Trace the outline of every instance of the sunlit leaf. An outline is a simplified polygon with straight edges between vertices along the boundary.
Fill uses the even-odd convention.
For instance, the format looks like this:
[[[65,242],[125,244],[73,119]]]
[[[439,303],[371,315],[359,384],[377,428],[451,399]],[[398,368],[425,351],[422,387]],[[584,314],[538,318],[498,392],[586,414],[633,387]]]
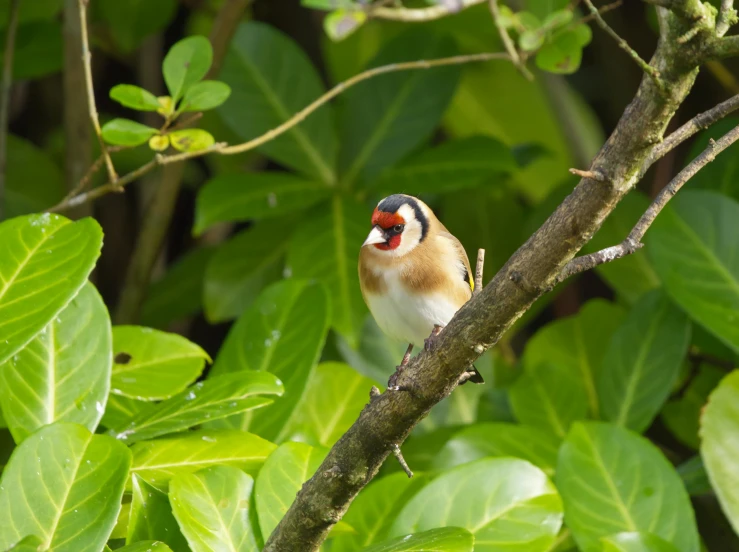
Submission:
[[[735,370],[725,377],[710,397],[701,420],[701,454],[712,485],[727,518],[736,532],[739,532],[739,371]]]
[[[201,129],[183,129],[169,133],[170,142],[173,148],[182,152],[192,152],[204,150],[212,146],[215,142],[214,137],[206,131]]]
[[[475,552],[492,552],[515,547],[528,552],[544,552],[549,550],[559,531],[562,521],[562,503],[554,487],[541,470],[522,460],[507,458],[482,459],[455,468],[440,475],[414,496],[406,505],[393,526],[392,534],[400,535],[449,526],[465,528],[475,535]]]
[[[603,547],[601,552],[679,552],[679,549],[668,542],[651,533],[625,532],[602,538]]]
[[[58,422],[40,429],[16,448],[0,480],[0,549],[5,550],[29,534],[39,537],[46,546],[56,552],[79,552],[83,550],[101,550],[116,522],[124,487],[131,461],[131,454],[123,444],[107,436],[93,435],[81,425]]]
[[[169,147],[170,143],[170,139],[168,135],[163,136],[152,136],[149,140],[149,147],[154,151],[160,152],[164,151]]]
[[[727,197],[708,191],[686,191],[677,195],[656,219],[647,237],[647,252],[655,270],[659,275],[669,296],[691,317],[733,349],[739,352],[739,256],[735,254],[739,246],[739,204]]]
[[[645,439],[623,428],[610,424],[590,422],[574,424],[560,451],[556,477],[557,487],[565,504],[565,520],[582,552],[601,552],[600,538],[622,532],[650,532],[673,544],[683,552],[698,552],[698,537],[694,516],[688,496],[674,468],[656,447]]]
[[[604,358],[602,369],[597,379],[598,394],[601,401],[603,418],[638,432],[645,430],[656,416],[669,395],[678,375],[690,341],[690,323],[685,314],[672,304],[661,291],[652,291],[640,300],[614,334]]]
[[[536,56],[536,63],[539,68],[553,73],[568,74],[575,72],[579,68],[582,58],[582,49],[592,40],[592,32],[587,24],[580,24],[575,27],[559,32],[540,48]]]
[[[318,360],[325,342],[329,318],[329,300],[326,290],[322,285],[298,280],[289,280],[274,284],[264,290],[252,305],[237,322],[230,332],[212,368],[211,374],[236,373],[246,370],[265,370],[275,375],[285,384],[285,394],[264,412],[254,412],[249,417],[240,416],[226,420],[226,426],[247,429],[276,442],[286,439],[285,430],[304,392],[307,380]]]
[[[119,552],[177,552],[174,551],[164,543],[160,541],[142,541],[115,549]]]
[[[328,14],[324,19],[324,29],[327,35],[334,41],[340,41],[347,37],[364,24],[367,20],[367,13],[361,10],[351,9],[339,9]]]
[[[186,92],[179,108],[180,111],[204,111],[216,108],[225,102],[229,97],[231,93],[230,87],[223,82],[207,80],[192,85]]]
[[[282,445],[270,455],[265,462],[256,479],[255,498],[261,532],[263,536],[269,536],[287,511],[304,482],[310,478],[323,460],[327,451],[323,449],[314,448],[302,443],[290,442]]]
[[[472,552],[475,539],[469,531],[455,527],[433,529],[397,538],[363,549],[362,552]]]
[[[160,107],[159,103],[155,95],[148,91],[135,85],[120,84],[115,86],[111,89],[109,94],[111,98],[126,107],[142,111],[157,111]]]
[[[92,284],[87,283],[78,294],[50,324],[46,327],[25,347],[0,367],[0,401],[6,422],[16,441],[20,442],[40,427],[58,421],[79,423],[94,432],[103,414],[109,390],[112,359],[112,346],[110,322],[106,307]]]
[[[198,378],[209,358],[208,354],[197,345],[179,335],[139,326],[114,326],[113,331],[113,347],[114,361],[111,385],[113,393],[134,399],[145,400],[160,400],[168,398],[180,392]]]
[[[130,443],[184,430],[194,426],[269,405],[273,400],[261,395],[281,395],[283,391],[282,383],[273,375],[265,372],[249,371],[243,371],[210,378],[205,381],[197,383],[178,394],[160,403],[149,405],[126,424],[109,432],[117,438]]]
[[[158,487],[166,487],[170,479],[178,474],[189,473],[214,465],[232,465],[254,476],[266,459],[277,446],[253,434],[234,430],[200,430],[176,436],[133,444],[131,448],[133,456],[132,474],[137,474],[146,481]]]
[[[135,474],[132,478],[132,499],[130,505],[130,515],[127,531],[126,542],[130,544],[148,540],[161,541],[169,546],[173,552],[189,552],[186,540],[181,533],[172,511],[168,495]]]
[[[7,552],[37,552],[40,550],[44,550],[45,547],[43,542],[38,537],[34,536],[29,536],[24,538],[16,544],[10,548]]]
[[[101,421],[101,425],[107,428],[120,427],[148,406],[148,402],[129,398],[111,393],[108,398],[103,417]]]
[[[172,98],[176,102],[188,91],[190,87],[205,77],[212,63],[213,54],[211,45],[208,39],[202,36],[191,36],[178,41],[169,51],[164,59],[162,68],[165,82]]]
[[[102,242],[102,232],[100,226],[93,219],[87,218],[73,223],[67,219],[58,215],[42,214],[11,219],[0,223],[0,305],[0,363],[4,362],[23,347],[61,311],[83,286],[99,255]]]
[[[142,124],[128,119],[116,118],[106,123],[102,128],[102,135],[105,141],[109,144],[134,147],[146,143],[151,137],[158,133],[157,129]]]

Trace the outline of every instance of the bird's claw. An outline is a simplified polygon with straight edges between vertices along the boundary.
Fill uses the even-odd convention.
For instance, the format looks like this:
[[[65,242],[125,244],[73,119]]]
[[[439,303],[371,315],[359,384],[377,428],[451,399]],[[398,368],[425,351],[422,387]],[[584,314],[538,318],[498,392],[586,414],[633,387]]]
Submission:
[[[439,325],[434,325],[433,329],[429,337],[424,340],[424,347],[427,351],[432,352],[436,349],[436,337],[440,334],[443,327]]]

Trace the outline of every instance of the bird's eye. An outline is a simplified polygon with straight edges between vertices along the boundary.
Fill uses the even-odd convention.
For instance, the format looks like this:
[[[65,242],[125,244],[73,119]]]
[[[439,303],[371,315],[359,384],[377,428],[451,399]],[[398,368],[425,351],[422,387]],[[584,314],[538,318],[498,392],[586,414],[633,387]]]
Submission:
[[[400,233],[403,231],[404,227],[404,225],[400,224],[396,225],[395,225],[393,229],[395,233]]]

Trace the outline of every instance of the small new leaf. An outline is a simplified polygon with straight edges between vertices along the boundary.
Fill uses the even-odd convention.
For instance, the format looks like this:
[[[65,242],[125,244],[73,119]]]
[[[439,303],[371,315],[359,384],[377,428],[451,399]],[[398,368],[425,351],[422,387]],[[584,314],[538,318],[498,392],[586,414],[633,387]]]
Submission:
[[[156,98],[159,106],[156,112],[166,118],[173,114],[174,110],[175,103],[170,96],[161,96]]]
[[[343,40],[365,23],[367,19],[367,15],[364,11],[356,10],[339,9],[331,13],[324,18],[324,28],[326,33],[330,39],[337,42]]]
[[[186,129],[173,132],[169,134],[172,147],[181,152],[191,152],[203,150],[212,146],[215,142],[214,137],[206,131],[201,129]]]
[[[110,90],[110,97],[124,106],[133,109],[141,111],[158,111],[160,107],[158,100],[153,94],[144,89],[134,85],[121,84],[114,87]]]
[[[157,129],[147,126],[131,120],[118,118],[120,119],[114,119],[105,124],[102,129],[102,134],[104,141],[112,145],[129,146],[131,147],[140,145],[148,141],[150,137],[158,133]]]
[[[152,136],[149,141],[149,146],[153,151],[160,152],[165,151],[169,147],[170,141],[169,136]]]
[[[526,31],[519,36],[519,45],[522,50],[527,52],[531,52],[535,51],[541,47],[544,41],[544,34],[539,30],[533,30],[529,31]]]
[[[225,83],[218,81],[202,81],[189,88],[185,95],[181,105],[178,111],[204,111],[216,108],[225,102],[231,94],[231,88]]]

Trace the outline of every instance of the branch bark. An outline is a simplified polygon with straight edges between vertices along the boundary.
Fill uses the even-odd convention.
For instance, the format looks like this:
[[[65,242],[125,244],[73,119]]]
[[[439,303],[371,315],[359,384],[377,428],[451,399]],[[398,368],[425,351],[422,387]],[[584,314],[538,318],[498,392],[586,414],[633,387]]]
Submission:
[[[370,9],[368,13],[369,17],[389,20],[409,22],[422,22],[434,20],[446,17],[469,7],[483,3],[487,0],[446,0],[437,5],[425,8],[413,8],[380,6]]]
[[[431,341],[432,346],[412,359],[399,378],[398,385],[408,392],[387,392],[372,399],[354,424],[335,445],[311,479],[305,483],[288,511],[266,543],[265,552],[315,551],[361,489],[372,479],[395,444],[400,444],[432,407],[452,392],[460,376],[480,354],[495,344],[505,332],[555,280],[565,266],[598,229],[604,220],[636,182],[642,165],[661,138],[667,125],[693,85],[700,61],[695,49],[701,51],[707,47],[701,34],[688,47],[676,40],[685,32],[685,24],[669,11],[659,9],[661,37],[651,63],[672,93],[666,99],[650,76],[645,75],[635,97],[624,113],[616,128],[593,162],[591,172],[604,176],[601,181],[585,177],[542,226],[509,260],[488,285],[462,308],[438,337]]]
[[[0,85],[0,221],[4,219],[5,203],[6,174],[7,154],[7,143],[9,119],[9,111],[11,91],[15,40],[18,24],[20,0],[11,0],[9,7],[9,13],[3,61],[2,81]]]

